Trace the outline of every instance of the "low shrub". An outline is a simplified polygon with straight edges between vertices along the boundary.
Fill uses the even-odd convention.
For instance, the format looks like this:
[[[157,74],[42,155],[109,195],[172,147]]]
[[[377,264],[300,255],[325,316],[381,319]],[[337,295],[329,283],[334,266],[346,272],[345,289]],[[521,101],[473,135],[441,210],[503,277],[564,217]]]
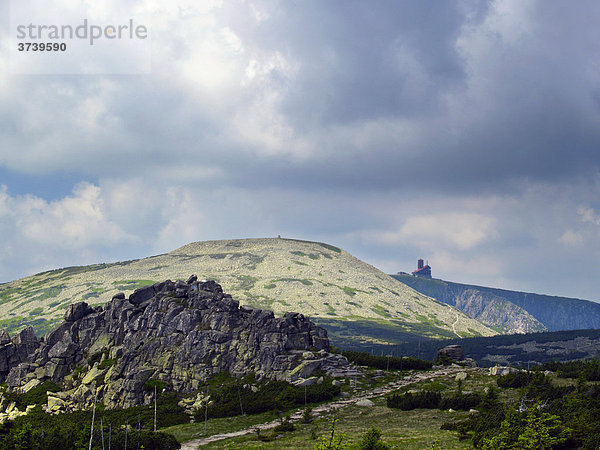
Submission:
[[[244,381],[222,375],[218,375],[222,383],[217,385],[211,384],[209,388],[210,401],[207,413],[210,418],[237,416],[243,412],[247,414],[256,414],[273,410],[286,410],[296,406],[304,405],[305,401],[311,403],[330,400],[339,395],[341,390],[339,386],[333,386],[328,378],[322,383],[299,388],[287,382],[273,380],[254,383],[254,388]],[[199,408],[195,414],[198,420],[204,420],[205,408]]]
[[[517,388],[524,387],[528,385],[532,382],[533,378],[533,373],[529,372],[519,371],[521,372],[510,373],[501,376],[496,379],[498,387],[507,388]]]
[[[421,391],[414,394],[409,392],[404,394],[394,394],[388,397],[387,398],[387,406],[391,408],[397,408],[405,411],[420,408],[432,409],[437,408],[441,400],[441,395],[439,392],[429,391]]]
[[[350,361],[358,365],[372,367],[384,370],[388,369],[393,370],[429,370],[434,364],[430,361],[424,360],[412,357],[399,357],[375,356],[366,352],[348,351],[341,351],[342,355],[346,357]]]
[[[16,392],[6,393],[3,395],[11,402],[15,402],[16,407],[21,410],[23,410],[30,405],[37,405],[46,404],[48,396],[46,392],[57,392],[61,391],[61,387],[52,381],[46,381],[33,388],[26,393],[21,394]]]
[[[468,394],[458,393],[450,397],[446,397],[442,398],[438,405],[439,409],[444,410],[450,409],[459,410],[468,410],[480,404],[482,399],[478,393],[470,393]]]

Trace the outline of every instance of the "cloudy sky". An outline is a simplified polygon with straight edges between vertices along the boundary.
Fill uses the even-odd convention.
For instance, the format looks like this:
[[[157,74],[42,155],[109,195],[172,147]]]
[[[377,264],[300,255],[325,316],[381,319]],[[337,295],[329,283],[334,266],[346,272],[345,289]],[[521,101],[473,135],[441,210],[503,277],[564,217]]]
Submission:
[[[334,243],[386,272],[413,271],[418,257],[429,259],[434,276],[449,280],[600,301],[600,3],[592,0],[579,2],[503,0],[494,1],[180,0],[121,0],[135,19],[149,26],[151,40],[151,73],[138,75],[17,75],[8,70],[9,1],[0,0],[2,18],[0,69],[0,283],[52,268],[143,257],[169,251],[194,240],[281,236]],[[93,2],[97,16],[111,18],[112,5],[108,2]]]

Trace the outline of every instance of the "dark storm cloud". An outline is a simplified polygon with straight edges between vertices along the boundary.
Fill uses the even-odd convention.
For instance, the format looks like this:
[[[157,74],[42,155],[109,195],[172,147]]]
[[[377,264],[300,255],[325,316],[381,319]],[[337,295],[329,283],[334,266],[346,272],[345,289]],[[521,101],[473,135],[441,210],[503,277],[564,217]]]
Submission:
[[[342,3],[313,1],[300,3],[281,2],[269,18],[247,34],[260,47],[279,51],[292,57],[298,65],[299,74],[287,88],[282,107],[295,126],[304,130],[369,119],[426,114],[439,105],[439,93],[462,82],[464,76],[462,64],[453,45],[464,16],[452,2],[405,2],[389,1],[373,3],[355,1]]]
[[[599,167],[596,149],[600,140],[600,87],[597,68],[600,38],[594,19],[600,9],[593,1],[578,9],[532,2],[505,12],[487,2],[387,2],[266,2],[267,19],[254,23],[248,20],[250,4],[232,5],[224,21],[239,37],[248,52],[281,53],[293,68],[287,74],[274,68],[260,86],[225,94],[226,107],[216,112],[201,91],[190,96],[190,84],[182,84],[179,75],[164,68],[161,77],[119,77],[102,82],[83,78],[53,79],[53,91],[72,90],[72,94],[50,94],[31,80],[19,80],[15,90],[23,95],[2,103],[3,148],[61,147],[52,154],[69,154],[70,164],[90,177],[121,175],[141,167],[162,167],[194,161],[219,168],[231,176],[225,182],[242,186],[292,186],[300,188],[379,189],[423,187],[456,191],[508,189],[522,179],[566,181],[595,174]],[[261,144],[230,140],[230,116],[265,91],[276,91],[279,100],[272,106],[291,128],[293,136],[271,152],[261,154]],[[92,119],[92,128],[72,126],[86,100],[100,98],[103,107]],[[62,170],[66,163],[59,158],[46,161],[40,148],[30,158],[40,158],[45,164],[13,163],[12,170]],[[295,139],[306,139],[309,151],[297,159],[285,152]],[[45,114],[52,106],[63,113],[63,125]],[[33,131],[26,121],[36,121]]]
[[[327,187],[366,189],[417,188],[439,189],[461,192],[477,189],[499,192],[514,189],[514,183],[526,180],[565,182],[593,177],[600,168],[597,149],[600,142],[600,112],[597,61],[600,54],[600,36],[594,24],[600,7],[592,1],[579,8],[566,8],[561,3],[531,3],[505,12],[498,3],[474,2],[458,7],[456,3],[391,2],[339,4],[335,3],[282,3],[272,10],[268,19],[251,28],[239,24],[233,29],[253,46],[287,55],[297,67],[296,73],[287,78],[274,72],[273,81],[281,97],[278,107],[299,135],[308,136],[315,151],[310,157],[290,162],[286,155],[243,156],[227,165],[235,174],[235,185],[290,185],[312,189]],[[366,136],[359,131],[361,124],[387,120],[391,125]],[[401,122],[416,135],[408,139],[393,124]]]

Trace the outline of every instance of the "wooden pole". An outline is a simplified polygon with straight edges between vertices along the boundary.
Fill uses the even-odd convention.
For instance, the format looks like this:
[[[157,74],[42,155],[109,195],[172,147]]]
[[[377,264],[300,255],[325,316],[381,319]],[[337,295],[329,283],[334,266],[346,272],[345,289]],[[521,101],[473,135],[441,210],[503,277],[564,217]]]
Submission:
[[[207,421],[208,403],[209,387],[207,383],[206,395],[205,408],[205,413],[204,430],[205,436],[207,433]]]
[[[305,403],[305,409],[307,405],[307,387],[305,383],[304,387],[304,391]]]
[[[103,420],[101,417],[101,438],[102,446],[102,450],[105,450],[104,442],[103,425]]]
[[[246,426],[245,414],[243,408],[240,391],[239,384],[238,387],[238,397],[239,399],[242,416],[243,417],[244,427]]]
[[[90,437],[89,446],[89,450],[93,449],[92,448],[93,433],[94,427],[95,413],[96,401],[96,397],[95,400],[93,407],[93,412],[91,426]]]

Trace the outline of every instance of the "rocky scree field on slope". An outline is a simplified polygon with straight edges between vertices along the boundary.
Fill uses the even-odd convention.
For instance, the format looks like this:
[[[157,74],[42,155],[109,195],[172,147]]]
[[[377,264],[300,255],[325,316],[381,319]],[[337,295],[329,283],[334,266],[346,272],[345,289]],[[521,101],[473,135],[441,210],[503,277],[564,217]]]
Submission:
[[[63,319],[64,310],[72,303],[83,300],[93,306],[101,305],[110,300],[115,290],[131,293],[137,288],[167,279],[179,279],[196,272],[200,279],[215,280],[243,304],[274,311],[277,316],[289,311],[301,311],[308,316],[337,322],[368,321],[370,327],[392,327],[409,335],[419,335],[436,338],[444,337],[489,336],[497,333],[464,313],[444,303],[421,294],[339,248],[328,244],[287,239],[266,238],[200,242],[192,243],[166,254],[125,262],[58,269],[0,285],[0,325],[11,332],[18,331],[28,325],[33,326],[38,335],[48,331]],[[365,335],[363,339],[375,341],[382,340]]]

